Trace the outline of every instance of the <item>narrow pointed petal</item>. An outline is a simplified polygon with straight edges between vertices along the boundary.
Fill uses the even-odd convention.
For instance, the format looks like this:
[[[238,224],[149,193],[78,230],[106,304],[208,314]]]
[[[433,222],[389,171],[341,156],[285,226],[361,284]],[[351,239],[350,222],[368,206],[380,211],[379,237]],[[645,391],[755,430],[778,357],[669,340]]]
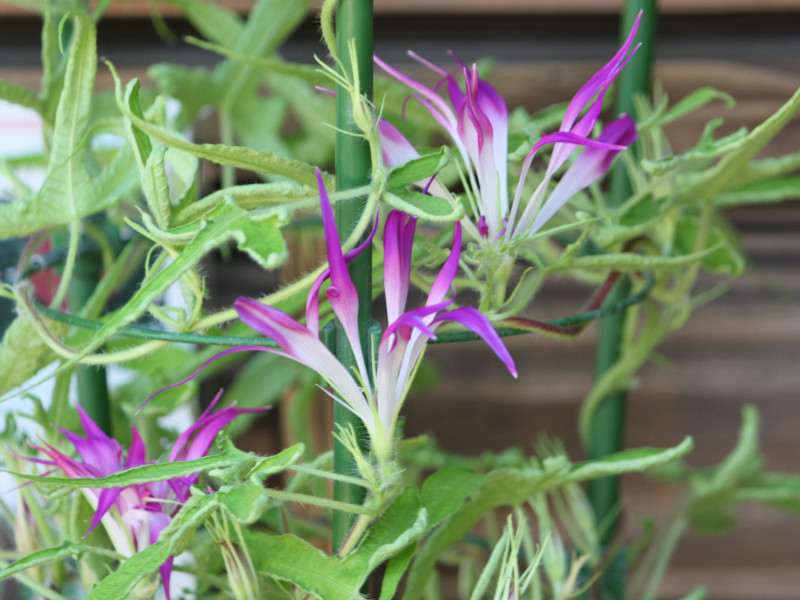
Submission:
[[[319,339],[306,328],[281,311],[250,299],[240,297],[234,303],[234,307],[237,311],[241,320],[264,335],[276,341],[288,357],[311,368],[327,379],[341,396],[343,401],[347,403],[363,418],[369,418],[369,407],[361,389],[347,370]],[[260,350],[284,354],[271,349],[259,347]]]
[[[595,182],[607,172],[613,159],[621,149],[636,140],[637,134],[635,123],[627,114],[608,124],[598,138],[597,142],[606,143],[606,147],[597,145],[586,147],[581,154],[569,168],[537,214],[529,230],[531,234],[537,231],[577,193]]]
[[[328,266],[320,275],[311,286],[308,296],[306,306],[306,324],[308,328],[317,338],[319,334],[319,291],[324,283],[330,276],[330,269]],[[379,215],[377,215],[372,229],[366,239],[358,246],[345,253],[344,258],[345,263],[348,263],[366,249],[372,242],[377,231],[379,220]]]
[[[423,104],[437,121],[440,122],[453,137],[455,137],[457,121],[452,109],[448,106],[447,102],[434,91],[392,67],[376,56],[374,56],[374,62],[388,74],[406,85],[415,91],[424,100]]]
[[[398,337],[404,341],[410,341],[412,330],[416,329],[429,338],[435,338],[435,332],[428,326],[432,319],[425,318],[437,313],[447,307],[453,301],[447,300],[437,304],[420,307],[406,312],[397,319],[391,323],[383,333],[382,340],[392,339]],[[394,346],[393,340],[390,344],[389,351],[393,351]]]
[[[506,366],[511,374],[516,378],[517,372],[514,361],[507,349],[486,316],[473,307],[461,307],[441,314],[434,319],[433,324],[442,323],[448,321],[458,322],[481,337],[489,346]]]
[[[413,240],[417,219],[397,210],[393,210],[388,215],[384,229],[384,284],[388,321],[392,324],[405,310],[408,294],[411,270],[411,258],[413,247]]]
[[[330,285],[325,292],[330,304],[344,331],[356,360],[362,380],[368,381],[369,377],[364,360],[360,337],[358,316],[359,304],[358,295],[347,268],[346,262],[342,253],[341,244],[329,199],[322,178],[321,172],[317,168],[317,176],[323,225],[325,233],[327,253],[330,271]]]
[[[420,155],[410,142],[402,134],[396,127],[386,120],[381,119],[378,123],[378,131],[381,143],[381,147],[384,163],[389,167],[394,167],[402,165],[409,161],[419,157]]]
[[[94,490],[99,493],[98,495],[98,499],[96,508],[91,520],[90,525],[83,537],[88,536],[91,532],[101,521],[111,507],[112,507],[124,488],[105,488],[100,490]]]
[[[638,29],[641,18],[641,11],[636,19],[626,40],[611,60],[593,75],[578,91],[569,104],[560,128],[563,131],[572,131],[579,135],[585,136],[589,134],[594,126],[601,112],[604,96],[613,81],[637,49],[638,45],[629,53]],[[551,166],[554,172],[560,167],[574,150],[574,147],[564,146],[558,146],[554,150],[551,160]],[[585,110],[586,114],[578,120],[579,115]]]
[[[441,269],[432,286],[426,304],[428,306],[442,302],[450,290],[454,279],[458,269],[460,257],[462,235],[461,226],[458,222],[454,224],[453,237],[453,242],[451,252]]]
[[[543,135],[539,141],[532,147],[523,163],[520,177],[509,218],[510,223],[516,222],[513,232],[508,237],[528,234],[532,223],[536,217],[551,177],[553,173],[548,169],[543,180],[539,185],[528,203],[519,219],[516,218],[524,182],[536,152],[542,147],[549,144],[570,145],[574,147],[581,146],[618,151],[624,149],[625,145],[608,142],[601,137],[595,140],[581,136],[571,132],[559,131]]]
[[[146,461],[146,448],[142,439],[138,431],[135,427],[131,427],[132,440],[128,451],[124,468],[128,469],[144,465]]]

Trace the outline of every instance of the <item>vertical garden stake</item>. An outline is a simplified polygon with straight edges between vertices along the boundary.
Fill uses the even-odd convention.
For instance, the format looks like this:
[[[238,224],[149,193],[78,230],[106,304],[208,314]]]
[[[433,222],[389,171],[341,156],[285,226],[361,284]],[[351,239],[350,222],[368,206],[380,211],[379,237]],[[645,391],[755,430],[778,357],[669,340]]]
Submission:
[[[361,94],[372,100],[373,0],[339,0],[336,19],[336,52],[341,62],[340,67],[347,71],[357,70]],[[338,89],[336,99],[336,122],[337,130],[335,156],[336,190],[340,191],[364,185],[369,182],[371,171],[369,147],[365,140],[350,133],[360,133],[353,121],[350,95],[344,89]],[[372,289],[372,248],[368,248],[351,262],[349,268],[359,299],[359,326],[362,345],[368,342],[368,325],[371,319]],[[344,239],[351,233],[366,205],[366,198],[337,202],[335,213],[340,236]],[[351,425],[359,435],[360,441],[365,439],[363,425],[350,411],[337,403],[334,408],[334,427]],[[335,440],[334,449],[334,471],[351,476],[356,469],[347,449]],[[344,502],[359,503],[363,500],[363,489],[338,481],[334,483],[334,499]],[[339,549],[347,534],[351,523],[349,515],[336,511],[333,524],[333,550]],[[343,330],[339,327],[337,331],[336,354],[344,364],[355,364]],[[349,46],[351,39],[355,41],[356,65],[351,64]]]
[[[625,38],[638,13],[642,10],[642,17],[637,38],[641,46],[617,79],[616,113],[626,112],[635,117],[633,99],[636,94],[649,94],[655,41],[657,16],[657,0],[626,0],[621,22],[621,39]],[[622,448],[625,419],[626,391],[620,390],[605,397],[596,412],[592,425],[588,450],[591,458],[599,458],[617,452]],[[589,496],[596,518],[606,526],[601,537],[602,545],[608,545],[614,536],[617,528],[616,514],[619,510],[619,477],[607,477],[588,482]],[[625,311],[601,319],[596,355],[595,374],[597,380],[616,363],[620,356],[622,342],[624,335]],[[623,165],[618,163],[612,172],[609,205],[616,208],[629,198],[631,191],[630,181]],[[606,303],[615,304],[630,293],[630,281],[623,276],[609,296]]]

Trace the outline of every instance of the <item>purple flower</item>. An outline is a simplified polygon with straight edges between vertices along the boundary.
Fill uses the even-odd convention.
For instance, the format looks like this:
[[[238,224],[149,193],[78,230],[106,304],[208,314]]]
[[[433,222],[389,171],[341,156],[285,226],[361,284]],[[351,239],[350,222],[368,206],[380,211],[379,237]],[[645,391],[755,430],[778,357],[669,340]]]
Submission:
[[[421,358],[428,340],[435,337],[436,330],[446,321],[456,321],[482,337],[515,377],[516,371],[513,360],[486,317],[474,308],[466,307],[446,310],[452,299],[447,297],[458,267],[461,244],[461,225],[456,224],[451,252],[435,280],[424,306],[406,311],[411,267],[411,256],[416,219],[398,211],[389,212],[384,231],[384,276],[388,323],[379,346],[376,373],[370,373],[363,352],[357,323],[358,301],[356,291],[346,267],[346,261],[356,253],[343,254],[327,194],[318,171],[318,179],[329,264],[329,268],[313,285],[307,301],[306,327],[279,310],[247,298],[238,298],[233,305],[245,323],[275,341],[281,349],[253,346],[238,348],[230,351],[250,349],[272,352],[288,357],[313,369],[326,379],[336,393],[334,397],[362,420],[369,434],[375,454],[382,461],[390,458],[396,421],[414,372]],[[343,328],[357,363],[356,373],[350,372],[318,338],[318,291],[327,278],[331,282],[325,292]]]
[[[442,75],[440,84],[431,89],[395,69],[376,56],[375,61],[383,70],[411,88],[413,97],[423,104],[451,138],[466,168],[465,187],[476,221],[465,218],[464,225],[476,240],[521,239],[536,233],[572,196],[592,183],[604,174],[617,152],[636,139],[635,123],[626,115],[607,125],[597,139],[589,138],[602,109],[604,94],[637,47],[630,50],[640,21],[638,16],[629,36],[614,57],[576,93],[567,108],[559,130],[543,136],[532,148],[524,161],[513,201],[509,202],[507,183],[508,113],[505,102],[492,86],[478,77],[476,66],[468,67],[454,56],[460,67],[456,76],[410,52],[411,57]],[[410,143],[391,125],[382,121],[379,125],[384,161],[390,167],[404,163],[418,155]],[[525,206],[520,204],[524,182],[537,149],[553,144],[553,151],[543,179]],[[554,175],[579,145],[585,147],[581,157],[569,167],[551,193],[547,196],[547,189]],[[437,184],[428,188],[430,194],[448,197],[450,193]],[[446,99],[438,90],[443,87],[446,91]]]
[[[116,488],[83,488],[83,494],[95,510],[87,534],[99,524],[104,526],[116,550],[124,556],[130,556],[157,542],[159,535],[189,496],[189,488],[197,481],[198,473],[182,477]],[[132,442],[126,454],[116,440],[106,435],[77,404],[77,409],[86,437],[58,428],[73,445],[79,457],[74,459],[48,444],[33,447],[47,455],[51,460],[32,459],[39,463],[58,467],[68,478],[103,478],[125,470],[152,463],[146,462],[146,448],[136,428],[132,427]],[[178,437],[169,456],[169,462],[192,460],[205,456],[218,432],[242,413],[255,412],[265,409],[237,409],[231,405],[211,414],[221,395],[221,391],[196,422]],[[173,558],[169,559],[159,568],[168,600]]]

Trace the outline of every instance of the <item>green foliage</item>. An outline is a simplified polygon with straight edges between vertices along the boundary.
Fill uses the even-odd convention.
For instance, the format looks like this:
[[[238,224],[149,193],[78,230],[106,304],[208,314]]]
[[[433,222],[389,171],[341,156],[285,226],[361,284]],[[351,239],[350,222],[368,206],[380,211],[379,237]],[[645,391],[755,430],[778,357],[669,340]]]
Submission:
[[[284,423],[298,443],[268,457],[238,450],[226,439],[215,454],[188,461],[150,463],[103,477],[66,478],[10,454],[26,454],[14,425],[5,432],[4,469],[14,475],[27,520],[14,559],[0,573],[58,600],[79,579],[88,600],[117,600],[152,597],[163,561],[187,549],[195,556],[198,590],[238,599],[237,577],[248,580],[268,598],[304,593],[327,600],[362,598],[366,581],[380,579],[380,599],[436,597],[435,568],[445,562],[463,567],[460,594],[476,599],[488,596],[579,597],[591,586],[622,598],[629,556],[636,588],[653,598],[683,529],[722,533],[734,525],[737,505],[757,501],[800,515],[800,477],[766,471],[758,443],[758,414],[748,407],[736,449],[718,465],[696,470],[681,462],[693,446],[690,438],[671,448],[634,448],[596,460],[572,462],[556,444],[530,459],[519,449],[473,459],[439,451],[426,440],[398,440],[384,461],[353,447],[358,472],[332,472],[330,453],[313,454],[320,445],[311,425],[319,377],[303,366],[267,351],[251,357],[236,376],[223,401],[248,408],[282,404]],[[225,57],[214,70],[161,63],[147,70],[157,89],[115,78],[114,91],[94,93],[97,62],[95,21],[110,3],[101,0],[93,14],[73,1],[35,3],[43,13],[41,95],[10,82],[0,82],[0,98],[37,111],[45,121],[44,156],[0,161],[0,170],[12,181],[15,198],[0,205],[0,238],[33,235],[19,260],[20,278],[51,267],[59,287],[49,309],[34,303],[27,283],[1,288],[19,307],[0,345],[0,395],[27,383],[41,368],[58,359],[57,384],[49,410],[35,402],[31,418],[46,431],[41,437],[60,448],[49,426],[79,427],[68,389],[77,365],[125,363],[134,377],[110,392],[113,433],[122,440],[136,422],[154,460],[175,433],[157,420],[192,400],[204,380],[245,355],[223,358],[184,385],[164,391],[141,407],[151,393],[195,374],[226,343],[273,344],[225,322],[237,317],[233,310],[209,311],[202,260],[212,252],[228,253],[234,245],[263,270],[278,270],[287,260],[286,227],[315,261],[319,238],[317,165],[331,165],[334,141],[333,102],[312,87],[353,86],[351,74],[284,61],[276,52],[308,13],[310,1],[258,0],[247,18],[208,0],[160,0],[180,10],[205,39],[191,42]],[[714,101],[734,102],[720,91],[704,87],[671,106],[664,95],[640,110],[640,162],[623,153],[619,159],[629,170],[634,193],[620,206],[609,205],[601,183],[577,195],[549,228],[525,239],[475,239],[464,252],[452,293],[464,291],[496,322],[505,321],[502,336],[527,330],[573,337],[592,320],[628,307],[631,330],[618,363],[594,385],[581,409],[579,426],[585,439],[599,404],[609,392],[624,389],[665,338],[683,324],[708,295],[696,291],[703,271],[727,281],[742,274],[747,259],[720,209],[798,197],[800,153],[777,158],[753,159],[800,109],[800,92],[757,128],[717,138],[721,120],[710,120],[691,149],[674,155],[663,127]],[[468,187],[461,153],[441,146],[391,170],[384,165],[374,120],[403,114],[408,89],[378,78],[373,105],[354,92],[361,137],[370,145],[372,175],[362,188],[336,191],[332,176],[322,175],[332,203],[368,198],[344,250],[350,251],[370,228],[380,203],[419,218],[424,239],[412,253],[411,281],[426,292],[434,285],[428,270],[439,267],[450,251],[452,223],[470,214],[477,200],[457,191]],[[609,559],[600,547],[601,524],[589,512],[580,485],[587,480],[651,470],[687,489],[673,516],[637,557],[623,547]],[[156,541],[129,557],[108,550],[102,527],[80,539],[93,508],[76,489],[112,489],[170,480],[201,472],[204,478]],[[519,317],[552,273],[603,284],[580,316],[545,322]],[[559,128],[566,106],[511,111],[509,157],[514,170],[542,134]],[[294,316],[302,314],[310,286],[324,268],[323,264],[261,300]],[[59,313],[74,284],[75,265],[94,256],[103,278],[69,315]],[[435,130],[423,105],[408,103],[403,132],[424,148]],[[337,556],[319,550],[335,514],[357,515],[350,536]],[[194,140],[185,131],[208,106],[219,116],[220,140]],[[366,490],[363,506],[328,498],[330,483],[345,483]],[[46,168],[44,185],[30,192],[14,173],[32,161]],[[633,289],[624,302],[603,303],[618,274],[626,272]],[[205,162],[221,167],[221,185],[211,190],[201,176]],[[456,192],[444,198],[421,192],[434,177]],[[42,266],[30,256],[45,238],[55,246]],[[256,417],[249,414],[233,421],[227,435],[243,434]],[[517,524],[497,532],[497,512],[514,511]],[[179,284],[182,306],[165,306],[165,291]],[[522,184],[521,197],[528,197],[543,175],[535,172]],[[236,169],[253,172],[261,181],[237,186]],[[385,276],[378,257],[373,264],[376,297]],[[328,287],[322,295],[322,323],[332,315],[324,299],[338,292]],[[119,146],[102,146],[103,133],[124,141]],[[170,98],[180,106],[177,119],[167,118]],[[535,516],[535,527],[524,527],[524,510]],[[448,332],[436,341],[456,340],[463,332]],[[201,348],[173,345],[175,340],[207,345]],[[686,600],[706,597],[701,587]]]

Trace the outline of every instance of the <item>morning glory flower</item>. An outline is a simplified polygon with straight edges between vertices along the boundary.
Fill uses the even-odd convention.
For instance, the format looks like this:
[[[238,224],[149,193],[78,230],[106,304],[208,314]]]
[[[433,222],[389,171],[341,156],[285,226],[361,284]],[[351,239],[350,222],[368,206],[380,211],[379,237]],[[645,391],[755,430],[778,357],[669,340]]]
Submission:
[[[190,487],[196,483],[199,475],[195,474],[171,479],[116,488],[83,488],[82,492],[95,511],[86,534],[99,524],[103,525],[116,551],[127,558],[158,541],[159,534],[169,523],[189,496]],[[75,459],[48,444],[33,447],[48,456],[51,460],[31,459],[35,462],[59,468],[68,478],[103,478],[125,470],[149,464],[146,460],[146,448],[135,426],[131,428],[132,440],[126,453],[118,441],[106,435],[82,409],[76,405],[86,438],[63,429],[58,429],[72,444],[79,458]],[[265,409],[240,409],[230,406],[211,413],[220,398],[221,391],[196,422],[178,437],[168,457],[169,462],[192,460],[205,456],[218,432],[242,413],[255,412]],[[159,569],[167,598],[170,598],[169,585],[173,561],[171,556]]]
[[[329,267],[312,286],[308,297],[305,326],[277,309],[247,298],[239,297],[233,304],[243,322],[276,342],[280,349],[257,346],[240,347],[226,352],[252,349],[280,354],[307,366],[318,372],[335,391],[334,397],[362,420],[370,437],[372,449],[377,459],[383,463],[390,459],[398,414],[407,394],[414,372],[422,357],[428,340],[434,338],[436,330],[446,321],[458,322],[484,339],[516,378],[516,369],[512,358],[485,316],[471,306],[446,310],[453,300],[448,295],[458,268],[461,244],[460,224],[455,225],[451,252],[434,281],[424,306],[407,311],[411,266],[411,258],[416,219],[400,211],[391,211],[386,219],[384,234],[384,276],[388,323],[379,344],[377,363],[373,374],[363,353],[357,319],[359,299],[345,264],[355,253],[343,255],[329,200],[318,170],[318,180]],[[325,292],[335,314],[342,326],[357,363],[353,372],[349,371],[319,339],[318,297],[320,288],[327,279],[330,283]]]
[[[537,232],[571,197],[597,180],[607,171],[615,155],[636,139],[636,128],[631,118],[625,115],[607,125],[596,139],[589,138],[602,109],[604,95],[615,78],[638,47],[631,49],[641,14],[623,45],[607,64],[594,74],[574,96],[568,106],[558,131],[544,135],[531,149],[523,162],[521,174],[512,200],[509,196],[507,170],[508,133],[508,111],[504,100],[490,84],[479,78],[476,66],[468,67],[455,57],[459,67],[457,77],[409,51],[411,57],[443,76],[440,84],[431,89],[392,67],[376,56],[375,63],[389,74],[411,88],[413,97],[423,104],[452,140],[466,168],[464,184],[475,220],[463,219],[465,227],[476,241],[496,242],[527,238]],[[384,121],[378,124],[384,161],[391,168],[419,155],[397,129]],[[543,179],[525,205],[521,202],[524,183],[537,150],[546,145],[553,145],[553,151]],[[582,154],[563,174],[553,190],[548,195],[548,189],[556,173],[579,146],[584,147]],[[431,184],[427,193],[449,198],[450,194],[439,185]],[[423,187],[430,182],[420,182]]]

